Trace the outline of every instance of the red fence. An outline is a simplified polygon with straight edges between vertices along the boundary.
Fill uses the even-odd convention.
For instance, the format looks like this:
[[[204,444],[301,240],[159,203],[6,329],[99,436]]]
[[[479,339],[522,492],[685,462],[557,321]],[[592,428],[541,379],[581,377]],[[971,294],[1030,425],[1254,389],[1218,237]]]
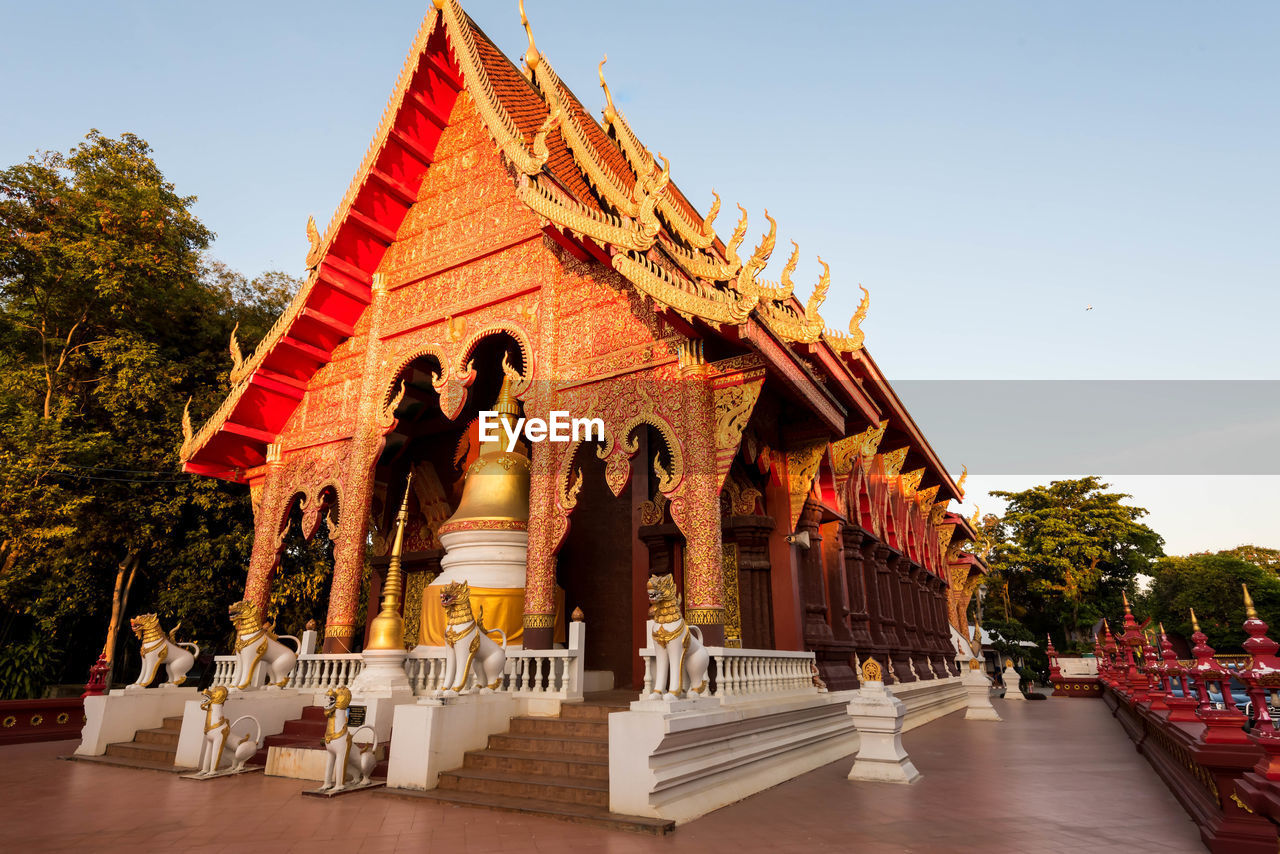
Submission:
[[[79,698],[0,701],[0,745],[79,738],[84,724],[83,701]]]
[[[1179,662],[1167,637],[1161,630],[1159,654],[1154,640],[1146,637],[1125,603],[1125,632],[1116,639],[1104,625],[1105,639],[1096,641],[1103,698],[1135,744],[1198,825],[1205,845],[1216,854],[1274,854],[1280,842],[1280,730],[1271,714],[1280,708],[1280,661],[1274,654],[1280,646],[1266,637],[1267,626],[1256,616],[1246,590],[1248,640],[1244,645],[1249,657],[1236,665],[1220,663],[1193,619],[1194,662]]]

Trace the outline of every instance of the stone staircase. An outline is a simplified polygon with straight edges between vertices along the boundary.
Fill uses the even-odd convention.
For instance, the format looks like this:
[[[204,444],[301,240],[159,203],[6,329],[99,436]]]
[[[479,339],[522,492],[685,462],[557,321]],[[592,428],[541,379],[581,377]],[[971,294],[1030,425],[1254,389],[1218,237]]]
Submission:
[[[193,770],[188,768],[179,768],[174,765],[183,718],[178,716],[164,718],[162,727],[137,731],[133,741],[108,744],[103,756],[73,756],[78,760],[128,767],[173,772]]]
[[[578,704],[564,704],[559,717],[519,717],[511,719],[509,732],[490,736],[487,749],[467,752],[463,767],[441,774],[437,789],[407,794],[458,805],[548,816],[573,822],[662,835],[675,826],[673,822],[655,818],[617,815],[609,812],[608,714],[628,709],[626,704],[615,700],[589,701]]]

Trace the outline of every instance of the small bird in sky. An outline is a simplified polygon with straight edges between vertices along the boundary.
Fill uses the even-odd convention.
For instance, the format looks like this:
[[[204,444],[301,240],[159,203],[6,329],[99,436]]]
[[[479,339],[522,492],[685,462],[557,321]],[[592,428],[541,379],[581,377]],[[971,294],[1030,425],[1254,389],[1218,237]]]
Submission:
[[[1093,310],[1093,306],[1091,304],[1087,306],[1085,310],[1088,311],[1089,311]]]

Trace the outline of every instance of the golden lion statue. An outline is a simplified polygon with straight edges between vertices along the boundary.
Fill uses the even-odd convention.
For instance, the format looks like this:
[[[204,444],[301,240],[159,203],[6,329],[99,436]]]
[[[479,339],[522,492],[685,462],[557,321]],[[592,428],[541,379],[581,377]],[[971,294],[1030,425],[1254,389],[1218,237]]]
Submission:
[[[141,642],[142,666],[137,680],[128,687],[132,689],[140,689],[148,687],[157,675],[160,664],[166,664],[169,681],[163,683],[163,687],[174,687],[182,685],[199,652],[197,644],[176,641],[176,633],[181,624],[166,634],[162,629],[157,615],[153,613],[140,615],[130,619],[130,627]]]
[[[469,674],[473,667],[481,694],[491,693],[500,686],[506,661],[506,635],[500,629],[492,629],[503,635],[502,647],[489,637],[480,620],[472,614],[469,584],[465,581],[449,583],[440,592],[441,603],[446,613],[446,667],[441,689],[436,696],[454,697],[465,691]]]
[[[649,577],[647,589],[650,604],[650,617],[653,623],[651,636],[656,657],[656,665],[651,698],[675,699],[683,695],[706,696],[710,658],[702,642],[701,630],[685,621],[682,610],[682,600],[671,574]]]
[[[276,636],[272,631],[273,625],[263,620],[256,605],[246,600],[241,600],[229,606],[228,613],[236,629],[237,636],[234,649],[236,660],[233,680],[234,690],[254,690],[264,682],[277,687],[283,687],[297,660],[297,650],[300,646],[299,638],[289,635]],[[295,649],[290,651],[278,638],[286,638],[294,641]]]

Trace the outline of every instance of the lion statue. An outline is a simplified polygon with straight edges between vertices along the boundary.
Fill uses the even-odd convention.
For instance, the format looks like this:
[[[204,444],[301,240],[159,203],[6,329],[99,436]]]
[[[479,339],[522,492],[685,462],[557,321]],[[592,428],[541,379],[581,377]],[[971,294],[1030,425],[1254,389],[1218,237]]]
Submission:
[[[174,687],[182,685],[199,652],[199,647],[193,643],[175,641],[180,622],[168,635],[162,630],[157,614],[144,614],[130,619],[130,627],[141,643],[142,666],[137,680],[128,687],[132,689],[142,689],[151,685],[157,675],[160,664],[165,664],[169,681],[163,683],[163,687]]]
[[[233,679],[234,690],[242,691],[257,688],[264,682],[283,688],[297,660],[297,650],[301,647],[298,638],[290,635],[276,636],[272,623],[264,622],[257,606],[245,599],[229,605],[228,613],[237,631],[234,652],[236,658]],[[280,642],[280,638],[293,640],[295,647],[292,651]]]
[[[480,618],[473,616],[470,600],[470,590],[467,581],[449,583],[440,592],[441,603],[446,613],[446,666],[441,689],[434,693],[438,697],[455,697],[464,692],[473,667],[481,694],[489,694],[500,686],[505,665],[507,640],[505,633],[498,629],[492,629],[502,635],[502,646],[497,644],[483,627]]]
[[[368,726],[361,726],[353,732],[348,727],[349,708],[353,697],[348,687],[340,686],[326,692],[327,703],[325,708],[326,726],[324,738],[326,754],[326,763],[324,781],[318,792],[337,793],[345,790],[349,783],[356,782],[360,786],[369,785],[371,772],[376,765],[376,739],[368,743],[355,742],[354,736],[362,730],[374,731]],[[350,753],[353,744],[358,750],[356,772],[349,777]]]
[[[708,687],[708,670],[710,658],[703,644],[701,630],[685,621],[682,610],[682,600],[671,574],[650,577],[647,583],[647,593],[651,605],[649,614],[652,621],[652,639],[657,658],[651,698],[671,700],[690,695],[706,696]]]
[[[233,751],[233,763],[229,771],[234,772],[244,770],[246,762],[259,750],[262,739],[261,723],[252,715],[245,715],[230,722],[224,715],[223,708],[228,696],[228,689],[223,686],[215,686],[201,692],[205,699],[199,707],[206,712],[197,777],[207,777],[217,775],[224,750],[233,727],[243,720],[252,720],[258,730],[255,738],[246,733],[235,745]]]

